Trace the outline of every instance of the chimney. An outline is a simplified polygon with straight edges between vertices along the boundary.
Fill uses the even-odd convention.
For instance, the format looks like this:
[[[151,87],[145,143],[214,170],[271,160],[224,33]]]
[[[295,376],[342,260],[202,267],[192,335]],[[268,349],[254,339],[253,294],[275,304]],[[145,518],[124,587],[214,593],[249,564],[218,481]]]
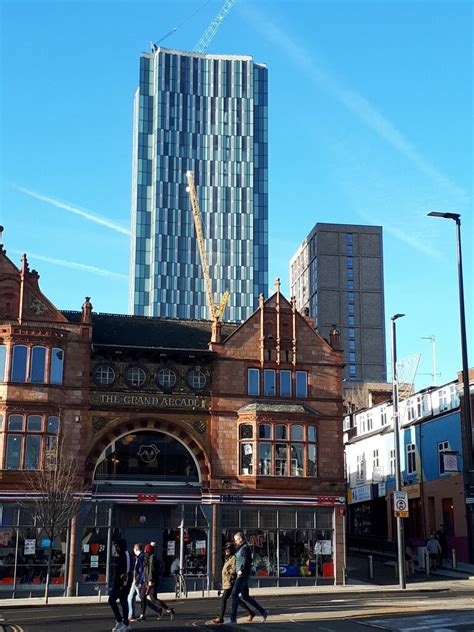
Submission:
[[[334,350],[340,351],[341,350],[340,341],[340,333],[338,329],[337,330],[337,325],[333,324],[330,333],[330,344]]]
[[[92,313],[93,307],[91,303],[90,302],[90,297],[85,297],[85,302],[82,306],[82,312],[81,323],[84,324],[92,324]]]

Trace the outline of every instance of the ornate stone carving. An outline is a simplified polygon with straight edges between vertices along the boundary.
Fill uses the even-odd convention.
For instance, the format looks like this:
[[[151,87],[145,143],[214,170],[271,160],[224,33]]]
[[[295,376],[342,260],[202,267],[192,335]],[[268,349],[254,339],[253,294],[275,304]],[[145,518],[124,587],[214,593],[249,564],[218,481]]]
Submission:
[[[198,420],[197,420],[192,423],[193,427],[199,434],[203,435],[205,434],[207,430],[207,426],[206,422]]]
[[[49,309],[46,304],[43,303],[38,297],[34,296],[30,301],[29,306],[29,312],[37,316],[43,316],[49,312]]]
[[[92,420],[92,424],[94,432],[95,433],[99,432],[108,422],[109,421],[107,418],[103,417],[93,417]]]

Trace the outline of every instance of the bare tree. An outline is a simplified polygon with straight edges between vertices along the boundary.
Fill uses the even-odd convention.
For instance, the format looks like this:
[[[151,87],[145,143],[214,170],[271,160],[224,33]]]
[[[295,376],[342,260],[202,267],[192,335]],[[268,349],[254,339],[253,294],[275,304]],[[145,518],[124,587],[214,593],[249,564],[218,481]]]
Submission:
[[[349,414],[368,407],[370,405],[369,398],[369,389],[366,383],[360,383],[352,386],[344,390],[344,407],[346,414]]]
[[[65,436],[63,435],[53,442],[46,446],[43,465],[38,457],[38,469],[24,472],[25,481],[30,493],[28,501],[22,502],[22,506],[32,514],[36,525],[42,528],[49,543],[46,581],[44,599],[48,604],[53,546],[54,542],[61,534],[63,530],[69,527],[72,519],[78,512],[80,507],[83,485],[78,467]]]

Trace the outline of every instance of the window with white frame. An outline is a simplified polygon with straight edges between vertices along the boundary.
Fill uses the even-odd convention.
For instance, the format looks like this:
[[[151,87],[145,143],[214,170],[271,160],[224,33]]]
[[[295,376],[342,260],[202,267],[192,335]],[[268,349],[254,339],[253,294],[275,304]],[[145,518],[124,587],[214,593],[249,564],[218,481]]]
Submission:
[[[447,394],[445,389],[441,389],[438,393],[439,403],[439,410],[442,411],[448,409],[448,399]]]
[[[444,458],[444,453],[450,451],[450,448],[449,441],[443,441],[438,443],[439,467],[439,473],[444,475],[445,471]]]
[[[373,422],[372,413],[373,412],[369,411],[367,413],[367,431],[370,432],[373,428]]]
[[[407,465],[407,474],[411,474],[416,472],[416,447],[414,443],[412,443],[407,445],[406,449]]]
[[[376,448],[373,452],[373,467],[374,469],[379,467],[379,450],[377,449]]]
[[[390,450],[390,476],[394,477],[395,476],[396,468],[396,453],[395,449],[391,449],[393,450]]]
[[[458,397],[456,387],[454,384],[449,387],[449,397],[451,406],[454,407],[458,405]]]
[[[381,426],[385,426],[387,423],[387,413],[386,408],[382,408],[380,412],[381,420]]]
[[[361,414],[358,418],[357,422],[359,433],[360,434],[365,433],[366,429],[366,418],[365,414]]]

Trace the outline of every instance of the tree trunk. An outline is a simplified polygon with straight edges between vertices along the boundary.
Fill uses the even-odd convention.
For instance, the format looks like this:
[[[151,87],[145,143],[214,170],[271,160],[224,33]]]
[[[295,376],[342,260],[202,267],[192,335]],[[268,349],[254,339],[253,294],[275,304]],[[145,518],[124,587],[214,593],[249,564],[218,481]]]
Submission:
[[[49,547],[48,556],[47,571],[45,588],[44,601],[46,605],[48,604],[49,596],[49,589],[51,570],[52,552],[53,542],[53,538],[51,538]]]

